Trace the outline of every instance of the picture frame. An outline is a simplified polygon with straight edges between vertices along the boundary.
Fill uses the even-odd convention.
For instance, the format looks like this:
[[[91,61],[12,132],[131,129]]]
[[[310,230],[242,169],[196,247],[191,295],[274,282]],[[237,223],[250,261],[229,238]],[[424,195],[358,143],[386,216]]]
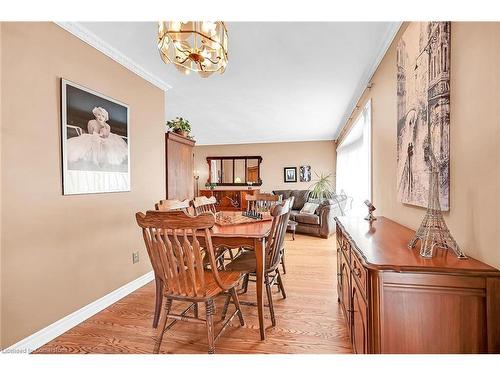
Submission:
[[[299,178],[300,182],[311,182],[312,176],[311,170],[311,166],[309,165],[304,165],[299,167]]]
[[[297,168],[295,167],[284,167],[284,182],[286,183],[297,182]]]
[[[437,22],[411,22],[397,42],[396,58],[397,80],[397,139],[396,169],[397,179],[397,202],[428,208],[430,160],[427,155],[430,150],[439,162],[439,199],[442,211],[450,211],[450,159],[451,59],[451,22],[447,21]],[[430,135],[431,142],[430,147],[427,143]]]
[[[61,77],[61,121],[62,185],[63,195],[121,192],[130,192],[130,110],[128,105],[110,97],[65,79]]]

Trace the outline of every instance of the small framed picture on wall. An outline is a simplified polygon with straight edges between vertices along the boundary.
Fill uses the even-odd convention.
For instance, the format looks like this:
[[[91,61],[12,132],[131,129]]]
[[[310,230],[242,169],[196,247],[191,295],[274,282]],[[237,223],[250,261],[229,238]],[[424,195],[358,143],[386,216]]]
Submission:
[[[311,180],[311,166],[307,165],[303,165],[305,166],[300,166],[299,171],[300,182],[310,182]]]
[[[297,182],[297,168],[295,167],[284,167],[284,181],[285,183],[292,182]]]

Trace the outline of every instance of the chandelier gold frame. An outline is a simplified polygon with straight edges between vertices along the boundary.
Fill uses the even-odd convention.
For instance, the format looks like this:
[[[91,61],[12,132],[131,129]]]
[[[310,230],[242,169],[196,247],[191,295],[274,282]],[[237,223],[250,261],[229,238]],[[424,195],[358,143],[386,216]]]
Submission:
[[[188,74],[192,71],[198,73],[201,77],[205,78],[216,72],[223,73],[228,63],[227,41],[228,39],[226,25],[221,21],[189,21],[185,22],[175,21],[160,21],[158,27],[158,49],[161,57],[164,62],[174,64],[177,69],[184,74]]]

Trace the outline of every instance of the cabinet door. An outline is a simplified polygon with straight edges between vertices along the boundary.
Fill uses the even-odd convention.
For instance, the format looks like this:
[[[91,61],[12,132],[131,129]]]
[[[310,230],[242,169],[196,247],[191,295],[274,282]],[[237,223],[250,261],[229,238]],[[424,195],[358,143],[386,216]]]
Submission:
[[[241,210],[241,192],[237,190],[223,190],[225,191],[220,191],[220,195],[216,196],[219,204],[220,211],[237,211]]]
[[[354,352],[358,354],[364,354],[368,353],[367,342],[367,305],[364,298],[361,294],[357,284],[353,279],[352,292],[352,317],[351,338]]]
[[[343,257],[340,248],[340,246],[337,246],[337,292],[338,302],[342,304],[343,296],[343,287],[342,282],[343,266],[342,268],[343,262]]]
[[[351,308],[350,295],[350,275],[349,266],[344,254],[339,248],[337,253],[338,259],[338,284],[337,288],[338,296],[338,300],[342,308],[347,321],[347,325],[350,329],[351,316],[350,312]]]
[[[167,153],[166,167],[167,181],[167,199],[176,199],[181,200],[188,199],[192,199],[194,195],[194,180],[193,176],[194,160],[193,147],[184,143],[169,139],[168,138],[166,147]]]

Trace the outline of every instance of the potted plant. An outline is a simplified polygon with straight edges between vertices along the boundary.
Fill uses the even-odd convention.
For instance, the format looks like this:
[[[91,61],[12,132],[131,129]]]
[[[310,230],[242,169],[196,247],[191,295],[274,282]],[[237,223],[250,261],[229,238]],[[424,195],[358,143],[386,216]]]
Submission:
[[[310,197],[314,199],[318,199],[320,200],[332,198],[334,189],[332,180],[332,174],[325,175],[324,176],[322,172],[319,176],[316,172],[315,174],[317,178],[313,181],[314,183],[309,187],[310,193]]]
[[[213,192],[217,185],[218,184],[214,183],[207,182],[205,185],[205,187],[209,188],[211,191],[213,197]]]
[[[191,127],[188,120],[186,120],[181,117],[177,117],[173,120],[169,120],[166,124],[169,129],[174,132],[184,137],[189,137],[189,134],[191,130]]]
[[[217,183],[215,183],[207,182],[205,185],[205,187],[209,188],[210,190],[214,190],[217,185]]]

